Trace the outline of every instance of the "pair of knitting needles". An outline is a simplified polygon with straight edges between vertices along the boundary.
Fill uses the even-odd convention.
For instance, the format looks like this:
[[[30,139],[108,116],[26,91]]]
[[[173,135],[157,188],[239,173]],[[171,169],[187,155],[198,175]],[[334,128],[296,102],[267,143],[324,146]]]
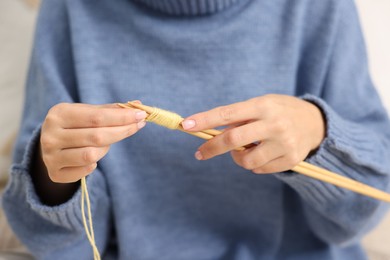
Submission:
[[[332,184],[339,187],[347,189],[366,196],[390,203],[390,194],[367,185],[319,167],[303,161],[291,169],[293,171],[318,180]],[[136,108],[145,111],[148,115],[146,119],[148,121],[153,122],[171,129],[176,129],[181,131],[198,137],[206,140],[210,140],[223,132],[215,129],[204,130],[199,132],[192,132],[184,130],[180,123],[184,119],[176,114],[171,112],[133,102],[129,102],[124,104],[120,103],[118,105],[124,108]],[[243,147],[239,147],[235,149],[241,151],[256,146],[256,144],[250,144]],[[172,121],[177,121],[173,125],[165,124],[160,122],[167,122],[171,123],[172,116],[177,118]]]

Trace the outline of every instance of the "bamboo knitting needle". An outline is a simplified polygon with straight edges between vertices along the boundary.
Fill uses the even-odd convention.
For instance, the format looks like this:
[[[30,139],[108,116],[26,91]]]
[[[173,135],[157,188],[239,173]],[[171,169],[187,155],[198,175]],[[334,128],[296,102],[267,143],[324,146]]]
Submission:
[[[215,129],[210,129],[197,132],[193,132],[184,130],[182,126],[178,125],[176,129],[191,135],[207,140],[209,140],[222,133],[223,132]],[[131,107],[140,109],[144,111],[149,115],[153,113],[154,113],[156,108],[148,106],[133,102],[128,102],[127,104],[117,103],[118,106],[125,108],[129,108],[129,106]],[[256,145],[253,144],[249,144],[244,147],[239,147],[234,150],[236,150],[241,151],[252,147]]]
[[[384,201],[390,203],[390,194],[380,190],[359,182],[324,169],[320,168],[320,171],[316,171],[312,169],[313,164],[306,168],[305,165],[309,163],[301,162],[296,166],[292,168],[292,170],[299,173],[315,179],[335,185],[355,192],[373,198]]]
[[[180,124],[177,129],[181,131],[198,137],[203,139],[208,140],[212,139],[214,137],[217,130],[214,130],[214,129],[210,131],[206,130],[201,132],[192,132],[184,130]],[[128,102],[127,104],[123,104],[119,103],[117,105],[124,108],[129,108],[129,104],[131,107],[140,109],[144,111],[149,115],[153,113],[155,108],[132,102]],[[214,133],[214,135],[210,134],[213,133]]]
[[[367,185],[327,170],[303,161],[297,165],[291,169],[291,170],[309,177],[341,187],[355,192],[360,194],[390,203],[390,194]],[[198,132],[190,132],[183,129],[180,124],[177,129],[186,133],[199,137],[203,139],[208,140],[223,132],[215,129],[211,129]],[[118,103],[118,105],[124,108],[128,108],[130,107],[137,108],[143,110],[148,114],[152,114],[155,110],[155,108],[143,105],[138,103],[129,102],[126,104],[122,104]],[[241,151],[257,145],[253,144],[249,144],[248,146],[235,148],[239,150]]]

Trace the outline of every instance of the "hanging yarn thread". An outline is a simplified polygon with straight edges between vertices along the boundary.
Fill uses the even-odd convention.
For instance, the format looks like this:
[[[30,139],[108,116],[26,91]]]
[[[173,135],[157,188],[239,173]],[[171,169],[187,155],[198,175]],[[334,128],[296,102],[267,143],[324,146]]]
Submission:
[[[88,190],[86,183],[85,177],[81,179],[81,210],[84,228],[88,239],[93,250],[94,260],[99,260],[101,259],[95,240],[93,226],[92,216],[91,212],[89,195]],[[154,122],[157,124],[161,125],[170,129],[177,129],[180,125],[183,119],[180,115],[169,111],[163,110],[156,108],[152,108],[146,120],[150,122]],[[87,217],[86,219],[85,212],[85,201],[87,205]],[[125,105],[117,104],[123,107]]]
[[[91,210],[89,194],[87,186],[85,177],[84,176],[81,180],[81,211],[85,232],[93,250],[94,260],[99,260],[101,259],[100,254],[96,245],[94,234],[93,224]],[[87,210],[88,224],[85,214],[85,201],[87,205]]]
[[[93,250],[94,260],[99,260],[101,259],[95,240],[93,226],[91,210],[88,189],[86,183],[85,177],[81,179],[81,210],[84,228],[88,239]],[[146,120],[150,122],[153,122],[160,125],[170,129],[178,129],[183,119],[181,116],[175,113],[168,111],[156,108],[152,108],[149,112],[150,112]],[[85,201],[87,205],[87,218],[85,215]]]

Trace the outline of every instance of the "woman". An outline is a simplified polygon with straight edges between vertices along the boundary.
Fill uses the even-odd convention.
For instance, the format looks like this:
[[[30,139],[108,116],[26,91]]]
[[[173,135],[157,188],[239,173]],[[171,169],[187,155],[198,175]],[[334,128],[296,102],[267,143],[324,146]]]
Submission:
[[[179,0],[55,1],[45,0],[41,10],[27,88],[24,118],[15,152],[12,179],[3,200],[9,220],[20,238],[38,259],[88,259],[93,256],[81,222],[79,180],[88,174],[96,242],[104,259],[366,259],[358,240],[384,215],[385,206],[380,202],[289,171],[301,159],[385,190],[389,187],[390,122],[368,75],[364,45],[353,1],[257,0]],[[197,139],[153,126],[144,128],[145,112],[120,108],[112,103],[134,99],[189,116],[183,123],[183,128],[193,131],[222,126],[230,127],[223,134],[203,144]],[[259,141],[260,145],[246,151],[231,151],[236,147]]]

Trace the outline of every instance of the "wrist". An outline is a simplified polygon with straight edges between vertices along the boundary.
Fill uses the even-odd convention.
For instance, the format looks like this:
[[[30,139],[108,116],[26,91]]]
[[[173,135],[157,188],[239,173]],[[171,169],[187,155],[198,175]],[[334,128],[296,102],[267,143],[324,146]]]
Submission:
[[[326,120],[324,115],[323,112],[320,107],[313,103],[308,101],[306,101],[310,107],[309,111],[311,120],[309,122],[312,127],[311,132],[311,141],[310,152],[312,152],[318,149],[322,142],[325,138],[326,134]]]

